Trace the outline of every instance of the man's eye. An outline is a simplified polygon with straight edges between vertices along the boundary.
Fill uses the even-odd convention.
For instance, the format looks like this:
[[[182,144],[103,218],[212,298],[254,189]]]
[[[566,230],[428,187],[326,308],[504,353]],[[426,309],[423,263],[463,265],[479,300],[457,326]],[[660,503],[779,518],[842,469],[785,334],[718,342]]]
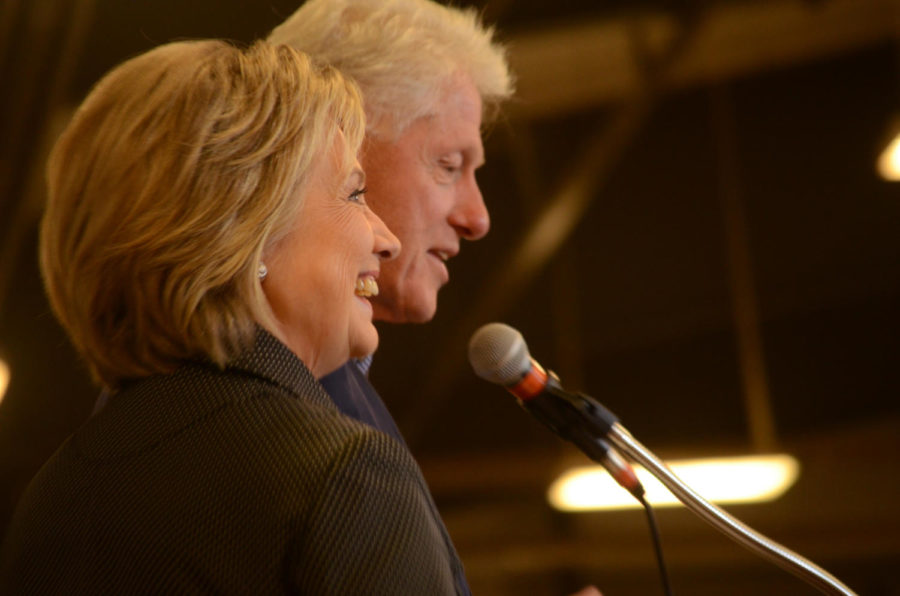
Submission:
[[[460,162],[451,160],[443,160],[438,162],[439,167],[442,175],[454,180],[460,173],[462,169],[462,165]]]
[[[365,195],[367,191],[367,188],[358,189],[353,191],[348,197],[350,201],[360,203],[365,203]]]

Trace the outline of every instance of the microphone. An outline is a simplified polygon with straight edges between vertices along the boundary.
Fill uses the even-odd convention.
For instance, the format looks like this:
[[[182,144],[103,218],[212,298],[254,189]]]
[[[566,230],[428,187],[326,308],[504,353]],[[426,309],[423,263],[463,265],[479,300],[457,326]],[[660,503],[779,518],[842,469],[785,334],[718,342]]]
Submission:
[[[516,329],[501,323],[489,323],[477,330],[470,339],[468,350],[469,360],[477,376],[492,383],[502,385],[517,398],[519,404],[558,435],[579,447],[588,457],[604,466],[617,482],[639,500],[643,498],[644,490],[631,467],[623,457],[604,439],[612,426],[618,421],[617,417],[598,402],[581,393],[573,394],[563,389],[555,373],[546,370],[531,357],[523,337]]]

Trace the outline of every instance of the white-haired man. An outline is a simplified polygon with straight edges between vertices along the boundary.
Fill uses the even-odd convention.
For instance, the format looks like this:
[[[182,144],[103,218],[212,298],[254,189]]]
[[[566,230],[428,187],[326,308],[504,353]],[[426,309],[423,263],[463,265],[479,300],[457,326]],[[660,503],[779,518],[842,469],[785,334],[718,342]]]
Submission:
[[[363,93],[368,127],[361,160],[367,176],[367,202],[401,240],[400,257],[383,265],[378,282],[380,292],[374,303],[375,318],[395,323],[428,322],[436,312],[438,290],[449,281],[448,262],[459,252],[462,240],[477,241],[489,231],[490,219],[474,174],[484,161],[481,131],[483,122],[496,114],[501,103],[512,95],[513,83],[504,48],[494,40],[493,30],[483,25],[474,10],[459,10],[424,0],[309,0],[269,35],[269,41],[287,44],[335,67],[356,81]],[[403,440],[388,410],[366,377],[368,362],[352,362],[320,380],[343,413]],[[454,551],[450,553],[458,594],[469,594],[469,589]],[[576,596],[599,596],[595,588],[587,587]]]
[[[492,117],[500,103],[511,95],[513,84],[504,49],[493,40],[493,30],[482,25],[474,11],[449,8],[427,0],[309,0],[269,35],[269,41],[291,45],[320,61],[334,66],[356,81],[363,93],[367,118],[367,131],[361,158],[367,177],[367,202],[401,240],[401,256],[382,267],[374,310],[376,319],[397,323],[430,321],[436,311],[438,290],[449,281],[448,263],[459,251],[462,240],[479,240],[489,231],[489,216],[475,178],[475,171],[485,162],[480,130],[485,117]],[[394,422],[366,376],[367,364],[353,361],[320,381],[343,413],[403,440]],[[450,553],[458,594],[470,593],[455,553]]]
[[[513,90],[504,49],[494,41],[492,29],[483,26],[474,11],[449,8],[427,0],[309,0],[270,34],[269,41],[291,45],[319,61],[333,65],[356,81],[363,93],[368,123],[361,161],[367,176],[367,202],[401,240],[401,256],[382,267],[374,306],[376,319],[397,323],[426,322],[436,314],[438,290],[449,281],[448,263],[459,251],[462,240],[478,240],[488,232],[489,216],[475,178],[475,171],[485,162],[480,132],[484,116],[490,117]],[[402,439],[391,417],[362,372],[366,365],[353,361],[323,380],[323,384],[344,413]]]

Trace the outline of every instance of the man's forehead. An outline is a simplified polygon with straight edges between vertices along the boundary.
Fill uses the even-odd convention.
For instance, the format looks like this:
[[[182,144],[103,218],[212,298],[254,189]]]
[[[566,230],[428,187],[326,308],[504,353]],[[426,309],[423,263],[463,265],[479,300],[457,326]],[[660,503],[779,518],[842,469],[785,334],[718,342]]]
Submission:
[[[427,127],[429,142],[435,149],[441,152],[459,152],[464,154],[468,159],[476,161],[483,161],[484,153],[480,120],[463,117],[457,112],[449,112],[437,117],[431,126]]]
[[[448,154],[460,154],[467,162],[474,162],[479,165],[484,162],[484,151],[480,129],[476,129],[471,132],[460,132],[456,134],[447,134],[446,130],[439,130],[433,129],[427,143],[433,152],[441,155]]]
[[[448,81],[441,93],[437,98],[430,112],[434,117],[445,126],[459,129],[480,137],[480,132],[482,120],[483,103],[479,92],[468,76],[455,76]]]

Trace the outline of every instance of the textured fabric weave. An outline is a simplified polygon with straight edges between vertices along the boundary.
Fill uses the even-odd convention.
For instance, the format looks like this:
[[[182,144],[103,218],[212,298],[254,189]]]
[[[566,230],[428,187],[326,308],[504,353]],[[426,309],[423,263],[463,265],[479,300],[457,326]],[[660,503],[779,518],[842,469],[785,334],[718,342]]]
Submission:
[[[0,558],[0,594],[452,594],[465,591],[453,581],[460,567],[419,470],[406,448],[391,437],[342,415],[302,363],[275,339],[262,331],[254,351],[224,372],[206,364],[191,364],[170,375],[150,377],[124,388],[47,462],[25,492],[9,529]]]

